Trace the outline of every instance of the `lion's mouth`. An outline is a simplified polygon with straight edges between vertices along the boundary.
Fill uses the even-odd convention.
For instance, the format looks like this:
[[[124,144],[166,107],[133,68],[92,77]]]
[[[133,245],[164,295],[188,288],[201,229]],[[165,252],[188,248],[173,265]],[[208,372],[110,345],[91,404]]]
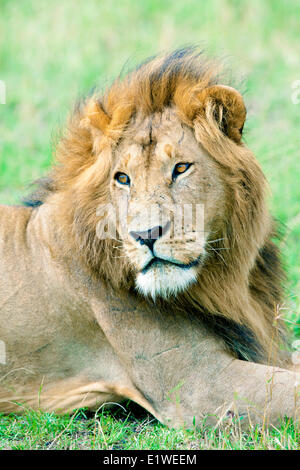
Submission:
[[[185,263],[179,263],[157,257],[153,257],[150,261],[140,272],[144,274],[151,268],[155,267],[168,266],[174,266],[178,267],[182,269],[189,269],[196,266],[200,264],[201,254],[198,258],[189,263],[183,264]]]

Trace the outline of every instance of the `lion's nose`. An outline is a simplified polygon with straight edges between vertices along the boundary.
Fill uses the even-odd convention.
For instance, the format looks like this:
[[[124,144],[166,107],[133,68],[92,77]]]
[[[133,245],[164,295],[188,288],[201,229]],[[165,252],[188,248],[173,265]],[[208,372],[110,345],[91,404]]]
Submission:
[[[153,251],[153,247],[156,240],[164,235],[168,230],[170,226],[170,222],[167,222],[167,223],[164,227],[160,226],[156,226],[147,230],[143,231],[131,231],[129,232],[132,237],[142,245],[146,245],[151,251]]]

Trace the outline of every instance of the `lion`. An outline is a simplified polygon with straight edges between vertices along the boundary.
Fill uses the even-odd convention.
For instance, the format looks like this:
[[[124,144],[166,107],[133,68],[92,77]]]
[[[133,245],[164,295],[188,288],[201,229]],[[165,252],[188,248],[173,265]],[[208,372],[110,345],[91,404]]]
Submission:
[[[192,48],[186,48],[148,60],[122,78],[117,79],[103,93],[93,92],[75,107],[57,143],[53,168],[34,193],[20,206],[0,206],[0,247],[0,328],[1,352],[0,412],[21,412],[28,408],[67,413],[83,406],[94,410],[106,403],[134,400],[167,426],[192,426],[206,416],[218,424],[234,416],[244,423],[277,422],[285,416],[297,417],[299,412],[298,389],[300,374],[290,368],[284,352],[285,333],[280,321],[283,298],[283,272],[276,242],[276,228],[266,204],[267,183],[258,162],[242,140],[246,111],[242,95],[223,79],[217,64]]]

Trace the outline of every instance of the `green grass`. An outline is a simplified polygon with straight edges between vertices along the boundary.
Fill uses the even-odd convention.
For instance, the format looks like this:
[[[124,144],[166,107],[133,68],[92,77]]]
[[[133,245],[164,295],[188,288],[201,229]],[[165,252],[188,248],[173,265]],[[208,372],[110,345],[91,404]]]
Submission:
[[[209,428],[205,424],[205,420],[200,428],[188,430],[184,429],[176,430],[171,430],[163,426],[155,419],[132,404],[125,404],[126,408],[118,407],[110,411],[103,408],[93,415],[84,410],[79,410],[72,416],[58,416],[52,413],[33,412],[29,411],[21,416],[11,415],[2,417],[0,421],[0,450],[9,449],[62,449],[73,450],[77,449],[136,450],[144,449],[148,450],[169,449],[178,450],[187,449],[191,450],[206,449],[248,450],[280,450],[285,449],[296,450],[300,448],[299,441],[300,435],[299,430],[291,422],[283,421],[280,427],[262,430],[258,427],[254,427],[245,432],[241,431],[238,425],[233,423],[222,429]]]
[[[286,317],[299,325],[291,324],[292,334],[300,335],[300,251],[297,243],[300,236],[300,105],[292,104],[292,83],[300,78],[299,58],[300,54],[299,28],[300,6],[299,0],[212,0],[207,2],[196,0],[119,0],[115,2],[92,0],[52,0],[48,2],[36,0],[0,0],[0,80],[6,81],[7,103],[0,106],[0,201],[4,203],[17,203],[29,182],[45,173],[52,160],[52,137],[63,122],[69,109],[78,96],[87,92],[94,85],[105,86],[127,61],[132,66],[149,55],[187,43],[198,43],[214,55],[224,57],[234,70],[233,74],[242,84],[248,111],[245,139],[261,163],[271,187],[270,205],[274,216],[286,225],[284,242],[282,246],[288,277],[288,297]],[[81,413],[74,418],[29,412],[22,417],[10,416],[0,418],[0,448],[46,448],[49,441],[51,448],[159,448],[296,448],[299,441],[292,427],[260,432],[251,428],[247,434],[235,433],[234,429],[219,431],[210,430],[193,432],[168,430],[155,421],[149,424],[148,419],[118,411],[113,412],[101,411],[101,417],[86,417]]]

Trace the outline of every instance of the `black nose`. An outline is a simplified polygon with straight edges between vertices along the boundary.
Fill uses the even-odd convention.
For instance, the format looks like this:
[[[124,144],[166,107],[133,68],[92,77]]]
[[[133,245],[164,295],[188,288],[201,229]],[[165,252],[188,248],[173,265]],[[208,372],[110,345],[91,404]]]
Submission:
[[[141,245],[145,244],[151,251],[153,250],[153,246],[156,240],[164,235],[168,230],[170,226],[170,222],[168,222],[164,227],[160,226],[156,226],[147,230],[143,231],[131,231],[130,234],[136,241],[140,242]]]

